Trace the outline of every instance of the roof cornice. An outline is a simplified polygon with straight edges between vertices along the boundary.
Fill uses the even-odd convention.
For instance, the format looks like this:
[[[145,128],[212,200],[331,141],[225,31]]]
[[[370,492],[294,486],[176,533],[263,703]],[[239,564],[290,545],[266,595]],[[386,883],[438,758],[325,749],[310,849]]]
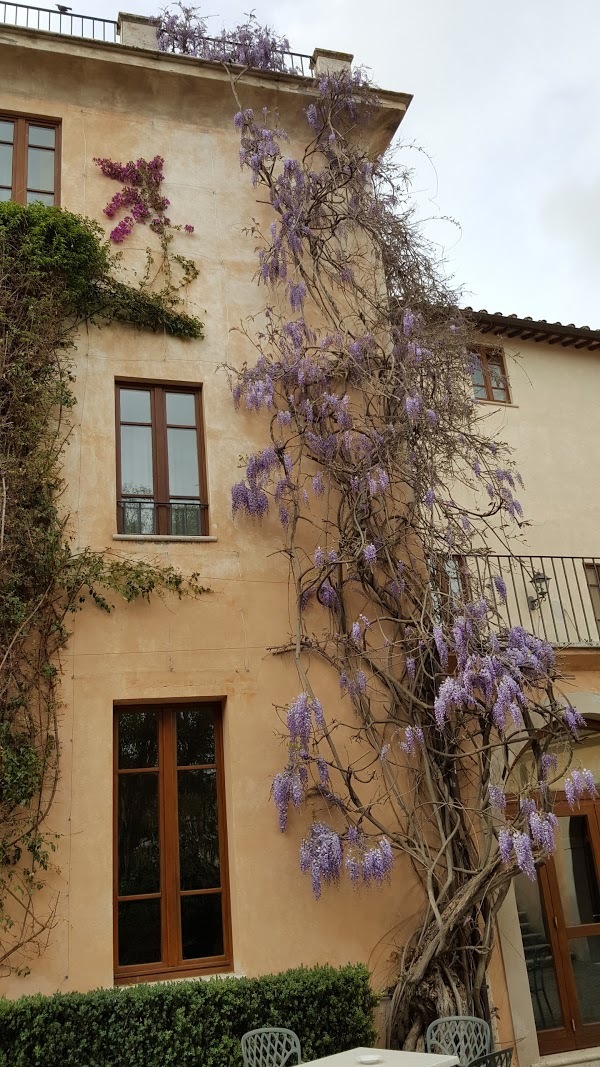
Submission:
[[[545,320],[535,320],[530,317],[520,318],[515,315],[504,315],[500,313],[489,313],[484,309],[478,310],[468,307],[463,310],[479,333],[487,337],[514,339],[591,351],[600,351],[600,330],[593,330],[586,326],[577,327],[573,324],[550,323]]]

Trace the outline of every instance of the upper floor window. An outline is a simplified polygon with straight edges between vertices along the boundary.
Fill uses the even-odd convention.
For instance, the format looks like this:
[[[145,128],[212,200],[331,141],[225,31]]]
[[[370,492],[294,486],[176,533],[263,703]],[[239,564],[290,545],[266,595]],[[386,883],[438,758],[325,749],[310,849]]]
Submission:
[[[24,205],[39,201],[48,206],[59,204],[59,174],[60,156],[59,147],[60,127],[58,123],[42,119],[16,117],[0,114],[0,201],[13,200]]]
[[[137,535],[197,536],[208,534],[208,512],[201,417],[201,389],[187,386],[142,383],[120,382],[117,386],[117,524],[119,533]]]
[[[232,964],[225,825],[221,711],[219,702],[189,704],[129,706],[115,710],[115,817],[114,910],[115,976],[119,982],[227,970]]]
[[[472,379],[474,395],[477,399],[492,401],[498,403],[510,403],[510,395],[504,357],[502,350],[492,350],[480,349],[474,355],[474,363],[472,371]]]

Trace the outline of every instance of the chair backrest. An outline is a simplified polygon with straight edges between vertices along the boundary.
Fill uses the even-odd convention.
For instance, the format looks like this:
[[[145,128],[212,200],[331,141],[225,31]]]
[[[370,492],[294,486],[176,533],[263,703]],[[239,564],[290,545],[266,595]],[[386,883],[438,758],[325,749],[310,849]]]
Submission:
[[[480,1057],[471,1063],[471,1067],[511,1067],[513,1052],[513,1048],[509,1048],[504,1050],[491,1053]]]
[[[437,1019],[429,1025],[426,1034],[426,1050],[430,1053],[446,1055],[456,1055],[459,1060],[461,1067],[468,1067],[472,1062],[480,1057],[485,1056],[490,1052],[491,1036],[489,1025],[486,1021],[475,1017],[463,1016],[450,1016]]]
[[[243,1059],[245,1067],[285,1067],[289,1065],[301,1063],[301,1049],[299,1039],[293,1031],[283,1028],[268,1028],[264,1027],[250,1031],[243,1035],[241,1042]]]

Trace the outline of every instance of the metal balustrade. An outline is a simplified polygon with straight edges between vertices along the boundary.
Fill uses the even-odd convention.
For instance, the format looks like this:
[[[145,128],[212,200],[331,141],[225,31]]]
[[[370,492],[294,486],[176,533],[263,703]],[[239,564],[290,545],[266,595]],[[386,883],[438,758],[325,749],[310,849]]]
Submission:
[[[243,42],[218,38],[203,37],[199,42],[190,42],[190,47],[197,58],[205,59],[211,61],[222,61],[224,49],[229,52],[227,60],[230,64],[253,67],[253,63],[248,61],[246,53],[247,46]],[[275,70],[307,77],[312,77],[312,57],[306,54],[296,53],[278,49],[274,51],[275,63],[266,69],[270,71]],[[170,51],[180,54],[189,54],[186,48],[173,46]],[[260,67],[255,69],[264,69]]]
[[[73,13],[66,5],[56,5],[53,9],[37,7],[25,4],[7,2],[0,0],[0,24],[112,43],[119,43],[118,22],[111,20]],[[243,42],[206,37],[193,47],[197,58],[213,61],[221,61],[224,47],[229,51],[229,62],[236,65],[254,66],[246,57],[246,47]],[[276,50],[274,64],[267,69],[308,77],[312,77],[312,57],[306,54]],[[178,54],[186,54],[186,48],[173,47],[172,51]]]
[[[446,561],[445,567],[450,595],[454,589],[474,600],[483,595],[493,604],[499,626],[510,627],[520,625],[556,646],[600,647],[600,558],[589,557],[529,555],[523,556],[480,554]],[[506,599],[501,596],[502,582],[506,588]]]
[[[205,533],[205,516],[208,505],[195,500],[184,499],[162,502],[149,499],[130,498],[117,501],[117,520],[119,533],[130,535],[199,536]]]
[[[63,11],[59,10],[60,6],[67,8],[67,5],[57,5],[54,9],[41,8],[23,4],[0,1],[0,23],[12,26],[25,28],[112,43],[118,43],[117,22],[92,16],[77,14],[68,9]]]

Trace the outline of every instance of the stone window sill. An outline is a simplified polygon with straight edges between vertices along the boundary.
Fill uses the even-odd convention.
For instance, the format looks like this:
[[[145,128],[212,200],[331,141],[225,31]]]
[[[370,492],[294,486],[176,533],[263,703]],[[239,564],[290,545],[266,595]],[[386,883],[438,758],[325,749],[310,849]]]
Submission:
[[[193,536],[161,535],[163,534],[153,535],[113,534],[113,540],[118,541],[149,543],[189,543],[212,543],[219,539],[215,536],[205,535]]]

